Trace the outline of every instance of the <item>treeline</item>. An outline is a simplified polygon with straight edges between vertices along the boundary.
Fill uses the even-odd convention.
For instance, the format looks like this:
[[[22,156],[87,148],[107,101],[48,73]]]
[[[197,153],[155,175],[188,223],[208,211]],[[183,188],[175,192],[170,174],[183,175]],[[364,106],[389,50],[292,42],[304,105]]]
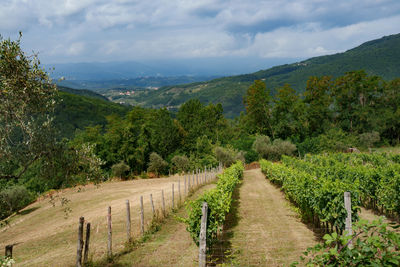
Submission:
[[[353,146],[357,146],[365,148],[371,147],[377,144],[395,145],[400,142],[400,78],[387,82],[377,76],[369,76],[363,71],[353,71],[335,79],[328,76],[318,77],[309,77],[304,93],[299,94],[288,85],[279,88],[273,97],[263,81],[256,81],[247,91],[244,101],[246,108],[246,113],[241,114],[239,125],[241,130],[249,134],[259,134],[266,135],[274,139],[289,139],[297,145],[298,152],[302,154],[309,152],[315,153],[328,150],[333,151],[340,151]]]

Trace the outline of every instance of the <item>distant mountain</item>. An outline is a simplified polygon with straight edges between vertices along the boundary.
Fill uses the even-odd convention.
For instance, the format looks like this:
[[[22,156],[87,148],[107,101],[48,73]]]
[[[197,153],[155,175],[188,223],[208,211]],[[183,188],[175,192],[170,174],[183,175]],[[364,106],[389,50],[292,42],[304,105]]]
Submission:
[[[211,80],[217,78],[217,76],[171,76],[161,77],[145,76],[147,77],[142,77],[127,79],[105,80],[65,80],[57,81],[56,83],[61,86],[65,86],[69,88],[84,89],[92,90],[97,92],[104,93],[112,89],[140,89],[144,90],[150,87],[157,87],[180,84],[198,82],[206,81]]]
[[[147,60],[140,62],[135,61],[119,62],[100,62],[78,63],[50,64],[46,64],[46,68],[50,70],[50,74],[52,78],[57,79],[63,76],[66,80],[60,84],[69,87],[78,81],[82,86],[82,81],[90,82],[109,81],[122,81],[131,80],[136,78],[149,77],[157,78],[158,77],[219,77],[251,72],[264,68],[288,62],[287,59],[273,59],[251,58],[232,57],[232,58],[221,57],[219,58],[205,58],[183,59]],[[84,87],[78,87],[85,89],[91,89]],[[71,84],[64,83],[69,81]]]
[[[242,102],[242,98],[249,86],[256,80],[264,80],[273,93],[277,87],[283,86],[286,82],[298,91],[304,91],[307,79],[311,76],[318,76],[329,75],[335,77],[342,75],[346,72],[350,71],[364,69],[368,74],[378,75],[388,80],[393,78],[400,77],[400,34],[396,34],[379,39],[367,42],[355,48],[342,53],[331,55],[317,57],[291,64],[281,65],[249,74],[220,78],[205,82],[163,87],[155,91],[148,91],[136,94],[133,98],[135,102],[143,106],[157,108],[165,106],[172,109],[177,108],[186,101],[191,98],[197,98],[202,102],[222,103],[225,113],[229,117],[236,117],[244,108]]]

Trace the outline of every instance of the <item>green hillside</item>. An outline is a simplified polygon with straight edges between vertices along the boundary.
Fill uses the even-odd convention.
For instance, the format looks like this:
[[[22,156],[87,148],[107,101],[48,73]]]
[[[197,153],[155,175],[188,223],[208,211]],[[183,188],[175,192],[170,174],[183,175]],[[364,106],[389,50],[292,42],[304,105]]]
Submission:
[[[59,100],[55,110],[55,125],[60,131],[62,137],[72,137],[77,129],[83,129],[88,126],[99,125],[105,125],[107,122],[105,117],[112,114],[125,115],[130,110],[129,107],[124,106],[105,100],[101,99],[101,95],[89,91],[91,96],[78,95],[76,94],[66,92],[62,89],[64,91],[59,91]],[[81,94],[85,93],[84,91],[70,89],[74,92],[77,91]]]
[[[145,91],[134,96],[135,103],[147,107],[159,107],[166,106],[172,109],[176,108],[181,104],[191,98],[196,98],[205,103],[222,103],[226,117],[236,117],[244,108],[242,101],[242,97],[245,93],[246,89],[257,79],[265,79],[268,88],[270,88],[274,93],[274,89],[287,83],[298,91],[303,91],[305,87],[307,79],[311,76],[315,76],[330,75],[336,77],[342,75],[346,72],[350,71],[363,69],[369,74],[379,75],[385,79],[392,79],[400,76],[400,34],[396,34],[379,39],[367,42],[355,48],[342,53],[331,55],[312,58],[301,62],[279,66],[249,74],[215,79],[207,82],[203,82],[172,86],[163,87],[156,91]]]
[[[100,94],[90,90],[84,89],[75,89],[68,87],[58,85],[57,88],[58,86],[59,91],[61,91],[76,95],[77,95],[94,98],[99,99],[106,101],[108,101],[108,99],[104,96]]]

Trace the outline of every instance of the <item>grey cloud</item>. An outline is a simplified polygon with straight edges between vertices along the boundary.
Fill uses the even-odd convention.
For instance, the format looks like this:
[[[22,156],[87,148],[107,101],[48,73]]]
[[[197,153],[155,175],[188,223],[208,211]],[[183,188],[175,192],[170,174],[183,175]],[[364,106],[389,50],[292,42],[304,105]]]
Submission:
[[[24,32],[23,43],[30,50],[39,51],[45,60],[55,62],[124,60],[142,58],[173,58],[240,56],[269,57],[291,57],[301,58],[339,51],[373,38],[397,32],[398,18],[400,11],[400,2],[396,0],[295,0],[256,0],[252,1],[234,0],[187,0],[183,1],[165,0],[139,1],[117,0],[71,0],[67,1],[29,0],[14,0],[5,2],[0,10],[0,33],[4,36],[14,36],[20,30]]]

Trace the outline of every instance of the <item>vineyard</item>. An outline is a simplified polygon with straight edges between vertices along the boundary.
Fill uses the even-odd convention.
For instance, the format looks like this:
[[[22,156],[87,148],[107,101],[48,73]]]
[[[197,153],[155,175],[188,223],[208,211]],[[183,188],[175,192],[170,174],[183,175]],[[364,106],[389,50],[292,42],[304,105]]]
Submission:
[[[347,191],[351,193],[353,220],[358,220],[357,212],[361,206],[373,209],[392,218],[399,218],[400,212],[400,167],[398,155],[376,154],[339,154],[308,156],[303,160],[290,157],[283,157],[282,164],[276,164],[262,159],[261,164],[262,170],[270,181],[282,187],[288,199],[298,207],[304,220],[326,228],[340,232],[343,232],[346,213],[344,206],[343,193]]]

